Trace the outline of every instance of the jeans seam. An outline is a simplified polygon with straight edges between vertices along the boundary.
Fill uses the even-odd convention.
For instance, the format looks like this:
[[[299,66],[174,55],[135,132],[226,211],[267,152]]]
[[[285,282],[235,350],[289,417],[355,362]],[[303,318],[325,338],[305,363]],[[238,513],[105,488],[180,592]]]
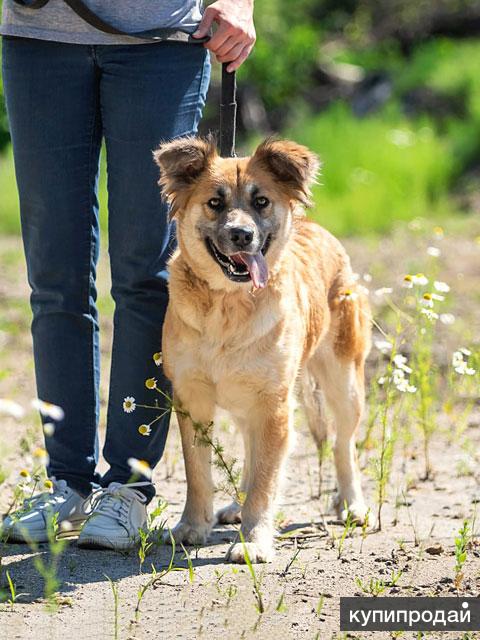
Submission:
[[[94,91],[92,114],[90,129],[90,139],[88,165],[87,171],[89,188],[88,199],[88,205],[89,215],[85,217],[89,226],[88,236],[87,269],[86,267],[87,279],[86,285],[82,293],[82,298],[85,303],[85,307],[90,315],[90,300],[91,294],[93,235],[93,223],[94,191],[95,180],[92,173],[93,159],[96,149],[98,145],[95,136],[97,124],[97,118],[98,96],[96,91]],[[90,356],[88,364],[88,380],[93,382],[92,402],[90,408],[90,424],[94,427],[95,437],[98,426],[96,417],[97,395],[97,383],[94,362],[95,357],[94,348],[94,322],[92,322],[91,330],[89,336],[90,343],[89,348]],[[92,61],[95,65],[95,61],[92,55]],[[92,177],[93,179],[93,190],[92,187]]]

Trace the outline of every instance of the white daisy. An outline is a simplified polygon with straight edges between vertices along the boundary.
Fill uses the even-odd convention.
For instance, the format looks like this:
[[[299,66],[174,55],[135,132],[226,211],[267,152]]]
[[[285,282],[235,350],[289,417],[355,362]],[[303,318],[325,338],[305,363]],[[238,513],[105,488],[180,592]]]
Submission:
[[[54,424],[50,422],[46,422],[43,426],[43,431],[45,435],[45,436],[50,437],[54,435],[55,430],[55,426]]]
[[[49,418],[55,421],[59,421],[63,420],[65,415],[63,410],[60,406],[41,400],[37,398],[32,401],[32,407],[40,412],[42,416]]]
[[[436,321],[439,317],[439,315],[435,312],[430,309],[424,308],[422,310],[421,308],[421,313],[426,316],[428,320],[432,322]]]
[[[46,450],[40,447],[38,447],[33,451],[32,455],[38,465],[47,466],[49,462],[49,458],[48,454]]]
[[[159,367],[162,363],[162,353],[160,352],[158,352],[153,355],[153,358],[155,365]]]
[[[450,290],[450,286],[446,283],[442,281],[434,281],[434,288],[438,291],[442,293],[448,293]]]
[[[432,308],[434,304],[432,294],[428,293],[424,293],[421,300],[421,304],[429,308]]]
[[[136,408],[136,402],[134,397],[125,397],[123,403],[123,409],[125,413],[132,413]]]
[[[409,274],[406,274],[403,279],[403,286],[407,288],[412,288],[414,283],[413,282],[413,276]]]
[[[410,385],[407,379],[403,378],[396,386],[397,390],[403,393],[414,393],[418,390],[417,389],[414,385]]]
[[[410,374],[413,370],[411,368],[407,366],[407,358],[401,354],[396,354],[393,359],[393,362],[397,369],[405,372]]]
[[[449,313],[444,313],[446,314],[440,314],[440,320],[443,324],[447,325],[451,325],[455,323],[455,317],[453,314]]]
[[[157,384],[157,380],[154,378],[150,378],[145,381],[145,385],[147,389],[151,390],[156,389]]]
[[[468,366],[467,360],[465,360],[471,353],[468,349],[462,348],[453,353],[452,360],[452,365],[457,373],[461,375],[465,375],[472,376],[476,374],[476,370]]]
[[[146,436],[150,436],[151,434],[151,426],[147,424],[143,424],[138,427],[138,431],[141,435]]]
[[[73,530],[73,526],[71,522],[68,520],[62,520],[62,521],[60,524],[60,530],[63,532],[69,532]]]
[[[376,340],[374,343],[375,347],[382,353],[385,354],[390,351],[391,351],[392,347],[392,345],[389,341],[383,340]]]
[[[140,460],[132,457],[127,460],[131,470],[135,474],[142,475],[150,479],[152,478],[152,470],[146,461]]]
[[[429,246],[427,249],[427,254],[431,256],[432,257],[438,257],[442,254],[441,253],[440,249],[434,246]]]
[[[0,399],[0,413],[8,415],[14,418],[19,420],[25,416],[25,412],[22,406],[15,402],[7,399]]]
[[[463,361],[459,365],[455,367],[455,371],[461,375],[465,375],[472,376],[476,373],[476,370],[468,366],[467,362]]]
[[[18,477],[17,484],[22,486],[30,484],[30,483],[32,479],[30,474],[27,469],[22,469],[19,473]]]
[[[422,273],[418,273],[418,274],[412,276],[413,284],[420,286],[424,286],[428,284],[429,281],[427,277]]]
[[[383,287],[374,291],[374,295],[377,297],[383,297],[383,296],[391,294],[393,292],[393,288],[389,287]]]

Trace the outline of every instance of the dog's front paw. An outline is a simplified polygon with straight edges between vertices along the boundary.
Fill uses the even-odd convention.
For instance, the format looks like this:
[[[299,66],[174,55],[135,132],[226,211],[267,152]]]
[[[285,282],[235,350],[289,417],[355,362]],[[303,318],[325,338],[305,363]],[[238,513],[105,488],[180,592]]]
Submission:
[[[241,508],[239,504],[235,501],[220,510],[216,513],[216,519],[218,523],[223,524],[235,524],[241,522]]]
[[[232,545],[228,551],[226,556],[226,560],[235,563],[246,564],[246,557],[248,552],[248,557],[251,563],[262,563],[271,562],[276,554],[273,545],[261,545],[256,542],[240,542]]]
[[[337,500],[336,508],[339,519],[346,523],[350,513],[350,522],[354,523],[358,525],[363,525],[366,521],[369,510],[365,502],[362,500],[356,500],[348,504],[344,501]]]
[[[172,536],[176,544],[177,543],[183,543],[189,545],[203,545],[207,542],[208,536],[212,527],[211,523],[206,522],[201,524],[193,524],[182,520],[171,530],[171,536],[169,530],[164,535],[164,542],[171,544],[172,542],[171,537]]]

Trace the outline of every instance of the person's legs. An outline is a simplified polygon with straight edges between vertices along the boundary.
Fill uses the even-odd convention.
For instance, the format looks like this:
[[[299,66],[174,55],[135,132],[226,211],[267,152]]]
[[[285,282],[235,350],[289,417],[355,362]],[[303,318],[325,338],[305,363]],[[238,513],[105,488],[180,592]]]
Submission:
[[[50,459],[48,472],[85,496],[89,493],[97,458],[96,432],[98,417],[98,386],[99,376],[98,325],[96,308],[95,269],[98,253],[98,229],[96,187],[101,131],[98,91],[99,80],[92,47],[6,37],[3,43],[3,75],[6,101],[11,130],[20,203],[23,236],[30,285],[33,316],[32,329],[38,398],[61,406],[66,414],[64,420],[56,422],[54,434],[45,440]]]
[[[210,71],[209,55],[202,46],[173,43],[162,43],[127,47],[98,47],[98,58],[101,71],[101,107],[107,153],[109,203],[109,247],[112,275],[112,293],[116,303],[106,440],[104,456],[111,467],[101,482],[106,487],[111,481],[127,483],[132,474],[127,459],[131,457],[147,461],[152,468],[162,456],[168,429],[169,415],[152,425],[151,436],[140,435],[138,428],[141,424],[150,423],[156,416],[155,412],[139,408],[132,413],[124,413],[122,406],[125,397],[133,396],[139,404],[152,404],[156,398],[161,406],[165,404],[160,394],[155,397],[145,386],[145,379],[155,377],[160,389],[169,393],[169,385],[151,356],[161,350],[161,330],[168,300],[166,263],[172,247],[172,229],[168,222],[166,206],[162,202],[158,185],[158,171],[151,154],[161,141],[196,132],[207,93]],[[144,489],[149,498],[155,494],[152,486]]]

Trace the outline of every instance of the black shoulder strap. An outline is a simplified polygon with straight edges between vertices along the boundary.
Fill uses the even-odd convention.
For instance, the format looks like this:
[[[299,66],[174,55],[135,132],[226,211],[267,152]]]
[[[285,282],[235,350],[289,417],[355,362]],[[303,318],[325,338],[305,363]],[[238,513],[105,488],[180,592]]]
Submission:
[[[98,16],[81,0],[64,0],[65,3],[86,22],[92,26],[104,32],[115,35],[123,35],[144,40],[159,41],[166,41],[164,40],[192,43],[202,43],[209,40],[209,36],[202,38],[192,38],[190,33],[182,30],[169,28],[160,28],[139,32],[128,32],[118,29]]]
[[[50,1],[48,0],[32,0],[28,1],[22,0],[14,0],[15,3],[30,9],[39,9],[45,5]]]
[[[193,38],[190,33],[182,30],[165,28],[152,29],[152,30],[133,33],[118,29],[98,16],[81,0],[63,0],[80,18],[100,31],[114,35],[122,35],[154,42],[169,41],[175,41],[196,44],[201,44],[209,40],[210,36],[202,38]],[[236,81],[235,72],[227,72],[228,63],[222,63],[222,78],[220,116],[220,129],[219,142],[221,157],[235,157],[236,104]],[[49,0],[13,0],[18,4],[31,9],[39,9],[47,4]]]
[[[169,41],[175,41],[195,44],[201,44],[209,40],[209,35],[202,38],[192,38],[190,33],[179,29],[165,28],[159,28],[138,32],[128,32],[117,28],[97,15],[81,0],[63,0],[79,17],[95,28],[103,32],[114,35],[120,35],[154,42]],[[47,4],[50,0],[14,0],[15,3],[30,9],[39,9]]]

